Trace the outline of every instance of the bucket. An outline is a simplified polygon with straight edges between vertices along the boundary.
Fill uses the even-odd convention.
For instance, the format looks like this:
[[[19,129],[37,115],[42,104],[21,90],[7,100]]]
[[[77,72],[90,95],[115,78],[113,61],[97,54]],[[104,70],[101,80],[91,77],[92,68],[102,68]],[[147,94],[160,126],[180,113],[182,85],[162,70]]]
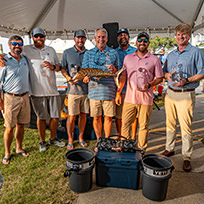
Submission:
[[[156,154],[148,154],[144,156],[143,155],[142,161],[143,169],[146,174],[151,176],[156,177],[162,178],[167,176],[171,174],[174,168],[172,161],[167,157],[162,155]]]
[[[74,149],[67,152],[65,156],[66,160],[66,171],[64,174],[65,177],[69,176],[69,185],[71,190],[77,193],[82,193],[87,192],[91,189],[92,185],[92,172],[94,165],[94,153],[92,150],[81,148],[77,148],[79,149]]]
[[[142,170],[141,169],[142,179],[142,192],[145,197],[153,201],[161,201],[165,200],[167,192],[168,186],[168,182],[171,177],[171,174],[164,177],[158,178],[159,177],[154,177],[147,174]]]

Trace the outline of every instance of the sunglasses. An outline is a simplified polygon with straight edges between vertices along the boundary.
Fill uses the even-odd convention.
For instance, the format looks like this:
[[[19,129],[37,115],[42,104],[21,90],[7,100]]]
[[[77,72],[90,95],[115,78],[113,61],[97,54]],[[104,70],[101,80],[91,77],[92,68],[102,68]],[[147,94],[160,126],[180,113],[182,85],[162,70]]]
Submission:
[[[142,42],[143,40],[144,43],[148,43],[150,41],[147,39],[142,39],[141,38],[137,39],[138,42]]]
[[[36,34],[35,33],[34,38],[38,38],[38,37],[42,38],[46,37],[42,34]]]
[[[10,43],[14,46],[19,45],[19,46],[23,46],[23,43],[19,42],[12,42]]]

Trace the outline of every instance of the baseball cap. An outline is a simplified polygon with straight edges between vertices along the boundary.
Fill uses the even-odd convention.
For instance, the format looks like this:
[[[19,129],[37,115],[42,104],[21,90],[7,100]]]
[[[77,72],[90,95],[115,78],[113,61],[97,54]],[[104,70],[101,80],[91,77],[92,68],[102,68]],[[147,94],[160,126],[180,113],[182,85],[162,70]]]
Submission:
[[[142,32],[138,34],[137,38],[146,37],[146,39],[150,40],[149,39],[149,35],[145,32]]]
[[[122,33],[127,33],[129,36],[129,33],[127,29],[126,28],[122,28],[118,30],[117,36]]]
[[[32,32],[32,36],[34,36],[36,34],[41,34],[45,36],[46,35],[43,29],[41,28],[34,28]]]
[[[75,30],[74,37],[86,37],[86,35],[84,31],[85,30],[77,30],[76,32]]]

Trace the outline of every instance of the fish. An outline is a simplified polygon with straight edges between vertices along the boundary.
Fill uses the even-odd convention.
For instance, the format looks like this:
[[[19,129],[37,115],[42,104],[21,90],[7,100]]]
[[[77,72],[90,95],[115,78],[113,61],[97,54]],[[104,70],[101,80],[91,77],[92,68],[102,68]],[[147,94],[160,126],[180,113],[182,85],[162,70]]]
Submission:
[[[73,67],[77,69],[77,73],[76,74],[70,81],[74,84],[75,84],[79,81],[83,80],[85,76],[94,77],[99,77],[97,78],[104,77],[114,77],[115,83],[118,89],[120,89],[119,83],[119,79],[120,75],[125,69],[125,67],[124,67],[120,69],[115,73],[112,73],[108,71],[103,71],[102,69],[92,68],[81,68],[80,66],[76,65],[71,65],[71,67]]]

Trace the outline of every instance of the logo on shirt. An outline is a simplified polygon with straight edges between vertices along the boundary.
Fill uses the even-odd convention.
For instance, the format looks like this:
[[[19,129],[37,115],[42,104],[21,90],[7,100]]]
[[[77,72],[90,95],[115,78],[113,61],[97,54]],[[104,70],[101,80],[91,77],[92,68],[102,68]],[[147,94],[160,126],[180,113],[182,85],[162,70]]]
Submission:
[[[148,65],[148,63],[147,61],[145,65]]]

